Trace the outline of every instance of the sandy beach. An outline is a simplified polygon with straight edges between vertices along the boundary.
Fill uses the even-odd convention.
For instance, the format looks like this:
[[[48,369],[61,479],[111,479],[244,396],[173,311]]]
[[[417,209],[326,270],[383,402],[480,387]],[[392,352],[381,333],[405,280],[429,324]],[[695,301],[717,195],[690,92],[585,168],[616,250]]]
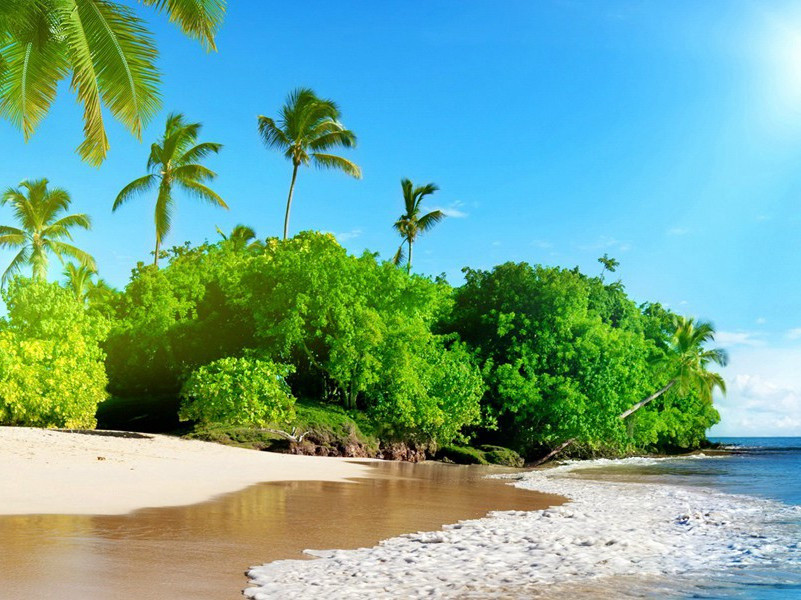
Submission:
[[[178,506],[199,503],[219,495],[236,491],[257,483],[281,481],[319,481],[340,482],[350,478],[367,476],[370,468],[345,459],[298,456],[254,451],[161,435],[102,432],[69,432],[28,428],[0,427],[0,478],[4,483],[0,488],[0,515],[43,514],[70,514],[103,515],[124,514],[141,508]]]

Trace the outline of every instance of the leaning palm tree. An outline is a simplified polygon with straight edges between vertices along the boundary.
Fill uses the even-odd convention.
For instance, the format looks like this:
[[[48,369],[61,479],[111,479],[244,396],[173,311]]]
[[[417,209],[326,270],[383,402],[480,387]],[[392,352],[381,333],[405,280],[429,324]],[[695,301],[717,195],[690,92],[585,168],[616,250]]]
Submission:
[[[48,254],[53,254],[62,262],[64,256],[72,257],[88,268],[95,268],[95,261],[89,254],[66,241],[72,241],[72,230],[77,227],[89,230],[91,226],[91,220],[87,214],[76,214],[64,215],[72,201],[67,191],[59,188],[48,189],[48,179],[23,181],[18,188],[8,188],[0,200],[0,205],[10,204],[20,227],[0,226],[0,247],[19,250],[2,276],[2,286],[10,276],[27,265],[32,266],[32,275],[35,279],[46,280],[49,258]]]
[[[340,122],[340,110],[333,101],[318,98],[311,89],[299,88],[289,94],[277,120],[264,116],[258,116],[258,129],[265,146],[281,151],[292,163],[293,167],[284,220],[283,239],[287,240],[290,213],[297,173],[300,166],[307,166],[312,163],[318,168],[339,170],[356,178],[361,178],[361,170],[356,164],[342,157],[327,152],[336,147],[353,148],[356,144],[356,136]]]
[[[158,53],[145,21],[126,3],[107,0],[0,0],[0,115],[22,131],[27,142],[53,105],[61,81],[69,76],[78,100],[83,107],[84,140],[77,149],[84,160],[97,167],[105,159],[109,146],[102,111],[103,106],[139,139],[143,128],[159,109],[160,76],[156,64]],[[143,4],[163,13],[189,37],[199,40],[207,50],[215,50],[215,35],[224,18],[226,0],[139,0]]]
[[[66,286],[73,294],[78,301],[82,303],[85,302],[87,294],[92,286],[92,277],[97,273],[94,268],[82,264],[78,265],[70,262],[65,265],[64,274],[66,281]]]
[[[199,163],[211,154],[216,154],[222,148],[221,144],[209,142],[198,143],[197,139],[201,129],[201,123],[186,123],[183,114],[171,114],[167,120],[164,134],[157,143],[152,145],[147,167],[150,173],[131,182],[119,193],[111,210],[116,211],[121,205],[134,196],[148,192],[158,187],[155,209],[155,222],[156,236],[154,265],[157,266],[162,243],[171,226],[172,213],[175,202],[175,186],[198,199],[226,209],[227,205],[218,194],[205,185],[216,177],[216,173]]]
[[[715,330],[711,323],[678,316],[674,320],[674,332],[666,353],[656,362],[656,367],[662,369],[668,376],[668,382],[655,393],[640,401],[619,415],[619,420],[624,420],[658,398],[673,389],[680,395],[695,393],[705,402],[712,402],[713,392],[718,389],[725,394],[726,390],[725,382],[720,374],[709,370],[714,365],[725,367],[728,362],[728,357],[725,350],[717,348],[707,349],[706,345],[714,341]],[[535,464],[542,464],[572,444],[575,437],[564,442]]]
[[[440,210],[434,210],[422,215],[422,209],[421,204],[425,197],[434,193],[439,189],[435,184],[431,183],[422,186],[414,187],[409,179],[405,178],[401,180],[405,210],[393,226],[403,239],[393,259],[394,264],[399,265],[406,259],[407,274],[411,272],[412,262],[413,245],[418,236],[428,231],[446,217],[445,213]],[[406,257],[406,248],[409,252]]]

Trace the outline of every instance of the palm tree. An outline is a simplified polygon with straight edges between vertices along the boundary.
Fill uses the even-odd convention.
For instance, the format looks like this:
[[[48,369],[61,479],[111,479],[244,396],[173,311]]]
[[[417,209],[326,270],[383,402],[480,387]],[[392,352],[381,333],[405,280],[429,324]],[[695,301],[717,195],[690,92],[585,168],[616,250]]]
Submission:
[[[657,368],[662,368],[670,376],[667,384],[653,394],[640,401],[619,415],[620,421],[625,419],[672,389],[682,395],[697,393],[702,401],[711,403],[715,389],[720,389],[725,395],[726,389],[725,381],[720,374],[709,370],[710,366],[715,365],[725,367],[728,361],[727,353],[722,348],[706,349],[706,345],[714,341],[715,330],[711,323],[678,316],[674,320],[674,332],[666,353],[656,364]],[[573,443],[576,437],[564,442],[535,464],[535,466],[545,463]]]
[[[608,271],[611,273],[614,273],[620,264],[615,258],[609,257],[606,252],[602,257],[598,258],[598,262],[602,265],[602,271],[600,277],[601,281],[603,281],[605,272]]]
[[[160,108],[160,77],[156,64],[158,53],[146,24],[127,3],[104,0],[0,0],[0,114],[23,132],[27,142],[53,105],[61,80],[71,76],[71,86],[83,108],[84,140],[77,149],[84,160],[96,166],[103,162],[109,148],[102,112],[103,106],[140,140],[143,128]],[[139,0],[144,4],[162,12],[188,36],[197,40],[208,50],[215,50],[215,35],[224,18],[226,0]]]
[[[164,134],[157,143],[152,145],[147,167],[150,173],[131,182],[119,193],[113,205],[112,211],[116,211],[124,202],[137,195],[148,192],[158,185],[158,192],[155,208],[155,219],[156,237],[154,265],[157,266],[162,242],[171,227],[172,212],[175,203],[174,192],[174,184],[199,200],[227,209],[227,205],[218,194],[204,184],[216,178],[216,173],[200,164],[201,160],[212,154],[216,154],[222,148],[221,144],[209,142],[198,143],[197,139],[201,129],[201,123],[186,123],[183,114],[170,114],[167,120]]]
[[[356,136],[340,122],[340,110],[333,101],[318,98],[312,90],[305,88],[298,88],[291,92],[287,98],[277,121],[261,114],[258,118],[258,129],[265,146],[281,151],[292,163],[293,168],[284,221],[283,240],[287,239],[291,205],[298,170],[301,165],[307,166],[311,163],[322,169],[337,169],[355,178],[361,178],[361,169],[355,164],[345,158],[326,152],[337,147],[353,148],[356,144]]]
[[[96,270],[85,265],[78,265],[70,262],[65,265],[64,274],[66,278],[66,287],[73,292],[74,296],[79,302],[83,303],[92,285],[92,276],[96,275]]]
[[[240,250],[244,248],[252,249],[262,247],[262,243],[256,239],[256,234],[254,229],[248,226],[237,224],[229,234],[225,234],[219,227],[216,228],[217,232],[224,241],[232,245],[235,249]]]
[[[433,183],[415,187],[409,179],[405,178],[401,180],[405,211],[395,223],[394,227],[403,239],[393,259],[394,264],[399,265],[406,258],[407,273],[411,273],[413,245],[417,237],[428,231],[445,218],[445,212],[436,209],[421,216],[421,205],[424,198],[440,189]],[[404,243],[408,249],[408,257],[405,256]]]
[[[71,230],[77,227],[89,230],[92,222],[87,214],[64,215],[72,201],[67,191],[60,188],[48,189],[48,179],[23,181],[18,188],[8,188],[0,200],[0,205],[11,204],[20,227],[0,226],[0,247],[19,250],[2,276],[2,286],[11,274],[17,272],[25,265],[31,265],[33,278],[40,280],[46,279],[48,264],[48,254],[53,254],[63,263],[63,256],[69,256],[89,268],[95,268],[95,262],[91,255],[63,240],[73,241]]]

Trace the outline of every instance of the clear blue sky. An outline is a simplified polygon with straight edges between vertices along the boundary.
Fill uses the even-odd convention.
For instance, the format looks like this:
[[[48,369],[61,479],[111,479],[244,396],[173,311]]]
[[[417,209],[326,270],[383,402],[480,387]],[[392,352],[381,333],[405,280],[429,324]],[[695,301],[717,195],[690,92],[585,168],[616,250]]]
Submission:
[[[134,201],[112,216],[110,206],[121,186],[143,173],[149,145],[158,136],[167,112],[177,110],[205,124],[203,137],[226,145],[211,165],[220,173],[215,187],[231,206],[229,213],[181,198],[168,245],[216,239],[215,224],[227,230],[239,222],[254,226],[261,237],[279,234],[291,168],[280,156],[264,149],[256,133],[256,115],[275,114],[289,90],[303,84],[340,103],[344,122],[359,135],[359,147],[348,155],[364,168],[361,182],[337,173],[308,170],[300,173],[291,224],[292,232],[311,228],[334,232],[353,253],[367,248],[389,258],[399,244],[390,226],[401,210],[399,178],[438,183],[441,189],[429,206],[447,209],[451,216],[417,246],[417,270],[459,282],[462,266],[485,268],[509,260],[579,267],[592,274],[600,269],[595,259],[605,252],[621,260],[620,276],[635,299],[660,301],[679,311],[713,320],[733,358],[726,374],[731,394],[720,405],[724,418],[713,434],[801,434],[801,117],[801,11],[788,2],[527,1],[341,2],[274,3],[232,0],[216,54],[206,54],[158,16],[151,19],[161,52],[165,108],[137,142],[110,120],[111,155],[99,170],[81,163],[73,151],[81,140],[80,110],[66,85],[46,121],[28,145],[7,123],[0,123],[2,187],[42,175],[72,192],[75,209],[91,213],[96,227],[77,241],[97,257],[102,276],[123,287],[136,260],[148,260],[153,243],[152,200]],[[2,222],[10,222],[9,209],[1,209]]]

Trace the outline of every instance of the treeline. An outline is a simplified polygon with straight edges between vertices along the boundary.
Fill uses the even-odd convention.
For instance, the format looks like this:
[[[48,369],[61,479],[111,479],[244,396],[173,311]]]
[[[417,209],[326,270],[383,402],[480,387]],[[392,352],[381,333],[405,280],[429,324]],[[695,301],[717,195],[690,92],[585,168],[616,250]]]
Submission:
[[[466,283],[454,289],[446,281],[409,274],[372,254],[350,256],[331,235],[306,232],[288,240],[257,241],[241,227],[219,242],[173,248],[166,268],[138,264],[124,292],[89,293],[17,277],[4,294],[10,310],[0,333],[0,422],[63,427],[93,427],[95,409],[107,391],[115,398],[181,399],[180,417],[203,428],[212,425],[291,428],[296,399],[314,399],[371,421],[381,441],[412,443],[432,449],[449,444],[493,444],[512,448],[529,458],[538,457],[567,440],[576,439],[575,450],[611,453],[695,448],[719,417],[711,402],[711,389],[721,384],[709,370],[708,334],[681,345],[676,332],[704,330],[656,304],[635,305],[619,283],[608,284],[575,270],[507,263],[488,271],[466,269]],[[624,420],[620,414],[670,383],[671,388]]]

